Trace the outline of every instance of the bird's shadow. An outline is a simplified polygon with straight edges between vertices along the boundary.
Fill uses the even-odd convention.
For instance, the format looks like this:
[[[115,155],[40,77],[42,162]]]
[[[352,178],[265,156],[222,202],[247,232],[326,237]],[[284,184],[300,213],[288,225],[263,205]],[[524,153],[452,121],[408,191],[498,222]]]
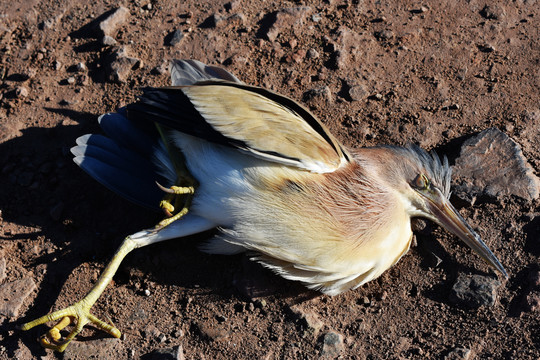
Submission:
[[[132,206],[122,199],[114,195],[83,173],[72,161],[69,149],[74,145],[77,137],[89,132],[99,131],[95,114],[63,108],[44,108],[47,112],[56,114],[60,118],[57,125],[50,128],[30,127],[21,131],[21,136],[14,137],[0,144],[0,205],[3,227],[0,237],[1,247],[7,249],[17,248],[22,255],[22,266],[31,273],[43,263],[47,266],[33,304],[25,315],[11,322],[5,322],[0,325],[0,333],[15,330],[18,325],[49,312],[60,292],[62,285],[77,266],[87,261],[107,262],[118,244],[107,240],[116,236],[120,238],[128,230],[129,220],[150,226],[148,211]],[[29,337],[15,333],[37,356],[42,350],[35,340],[38,334],[31,330]],[[5,344],[8,353],[14,354],[18,341],[10,341]],[[4,281],[16,280],[8,277]]]

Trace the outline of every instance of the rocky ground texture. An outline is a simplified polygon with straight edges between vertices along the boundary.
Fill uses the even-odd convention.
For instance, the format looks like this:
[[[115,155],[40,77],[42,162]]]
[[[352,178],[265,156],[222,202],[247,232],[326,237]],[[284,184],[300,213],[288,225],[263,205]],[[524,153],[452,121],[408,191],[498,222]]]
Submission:
[[[183,1],[137,0],[91,4],[69,0],[3,0],[0,15],[0,359],[83,359],[87,358],[146,359],[304,359],[323,358],[376,359],[537,359],[540,355],[540,145],[540,6],[536,0],[496,1],[310,1]],[[191,58],[226,68],[247,83],[266,87],[305,103],[347,147],[414,143],[447,156],[454,167],[453,202],[508,269],[509,279],[497,278],[480,259],[448,233],[426,221],[415,222],[416,244],[395,267],[362,288],[334,297],[323,296],[268,273],[242,255],[227,257],[202,254],[196,246],[211,234],[144,247],[130,254],[93,310],[100,318],[112,320],[125,334],[117,341],[87,327],[62,356],[42,349],[36,340],[46,330],[44,326],[24,333],[16,329],[19,324],[78,300],[87,292],[124,236],[155,224],[161,217],[114,196],[73,165],[69,149],[79,135],[98,131],[97,116],[134,101],[143,87],[168,85],[170,59]]]

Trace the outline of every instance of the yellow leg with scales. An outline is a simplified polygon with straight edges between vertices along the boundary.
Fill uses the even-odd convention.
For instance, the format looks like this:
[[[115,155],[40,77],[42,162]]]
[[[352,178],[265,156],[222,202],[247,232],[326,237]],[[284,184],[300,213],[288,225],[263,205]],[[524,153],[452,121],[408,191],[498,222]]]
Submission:
[[[137,242],[133,240],[128,235],[90,292],[80,301],[64,309],[59,310],[22,325],[21,330],[28,330],[36,326],[47,322],[60,320],[57,324],[41,337],[41,343],[44,347],[63,352],[69,343],[83,328],[87,323],[92,323],[100,329],[108,333],[114,337],[119,338],[121,334],[119,330],[112,325],[100,320],[90,313],[90,309],[105,289],[112,279],[120,264],[127,254],[137,247]],[[61,339],[60,331],[75,321],[75,326],[65,339]]]
[[[134,240],[131,236],[127,236],[119,248],[91,291],[80,301],[66,308],[41,317],[25,324],[20,329],[27,330],[50,321],[60,321],[42,336],[40,342],[44,347],[63,352],[72,339],[81,332],[84,326],[89,323],[93,324],[98,328],[117,338],[121,337],[121,332],[114,326],[99,319],[90,313],[90,309],[98,299],[112,279],[120,264],[127,254],[137,247],[143,246],[151,242],[142,242]],[[157,233],[188,213],[188,208],[191,203],[191,199],[195,191],[195,186],[184,187],[174,186],[169,189],[164,188],[168,196],[160,203],[170,205],[170,209],[175,212],[175,207],[169,202],[173,201],[177,204],[182,204],[180,211],[173,213],[171,217],[167,218],[162,221],[153,229],[145,232],[151,236]],[[73,329],[63,340],[59,331],[73,323],[75,324]]]
[[[54,312],[29,322],[21,326],[21,330],[27,330],[50,321],[57,321],[59,322],[40,338],[40,342],[44,347],[63,352],[70,342],[77,334],[81,332],[84,326],[89,323],[93,324],[98,328],[117,338],[121,337],[121,332],[113,325],[105,322],[99,319],[90,313],[90,309],[98,299],[112,279],[120,264],[127,254],[136,248],[147,245],[154,242],[164,240],[175,237],[168,234],[163,236],[160,240],[160,232],[168,227],[173,222],[179,219],[188,213],[188,207],[191,201],[192,194],[195,190],[187,190],[187,197],[182,208],[179,212],[159,223],[156,228],[140,232],[136,234],[126,237],[92,289],[82,300],[66,308]],[[63,340],[60,331],[74,323],[74,327],[68,335]],[[181,195],[184,195],[184,190],[180,190]]]

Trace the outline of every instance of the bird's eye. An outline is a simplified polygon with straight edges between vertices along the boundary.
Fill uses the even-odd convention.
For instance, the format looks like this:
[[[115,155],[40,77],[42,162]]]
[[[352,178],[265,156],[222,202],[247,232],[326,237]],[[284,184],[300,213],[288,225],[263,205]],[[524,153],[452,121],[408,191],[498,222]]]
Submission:
[[[413,186],[418,189],[422,190],[426,190],[429,189],[430,185],[430,180],[423,174],[419,174],[415,179],[413,182]]]

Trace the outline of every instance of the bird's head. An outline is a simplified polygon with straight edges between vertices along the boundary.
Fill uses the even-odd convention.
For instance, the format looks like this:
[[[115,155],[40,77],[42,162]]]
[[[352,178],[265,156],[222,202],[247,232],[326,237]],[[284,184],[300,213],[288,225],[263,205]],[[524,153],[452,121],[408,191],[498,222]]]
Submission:
[[[386,165],[386,174],[391,182],[398,185],[398,190],[407,206],[410,217],[422,217],[433,221],[452,233],[464,242],[475,252],[490,265],[507,277],[507,273],[497,258],[449,201],[450,193],[451,171],[446,156],[442,160],[434,153],[429,154],[415,145],[406,147],[384,147],[388,151],[393,152],[393,161]]]

